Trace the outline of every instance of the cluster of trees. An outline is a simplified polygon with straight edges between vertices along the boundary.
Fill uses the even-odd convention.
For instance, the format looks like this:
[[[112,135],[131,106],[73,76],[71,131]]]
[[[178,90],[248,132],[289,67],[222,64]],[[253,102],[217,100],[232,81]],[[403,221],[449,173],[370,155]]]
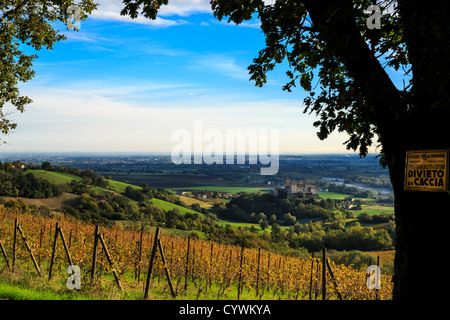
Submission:
[[[286,237],[286,241],[288,241],[290,246],[294,248],[304,247],[311,251],[318,251],[324,247],[336,250],[357,250],[368,251],[383,250],[389,248],[393,245],[393,241],[386,229],[375,230],[370,227],[364,227],[357,225],[344,229],[324,229],[320,222],[311,222],[301,228],[299,233],[294,236]]]
[[[140,202],[145,202],[153,198],[154,198],[154,194],[152,190],[148,188],[147,184],[141,185],[141,189],[129,186],[126,187],[124,192],[125,196],[126,196],[131,199]]]
[[[47,181],[47,180],[35,177],[32,173],[27,173],[22,170],[21,165],[9,163],[2,164],[0,161],[0,196],[24,197],[29,198],[47,198],[61,195],[61,188]]]
[[[111,220],[130,220],[139,221],[146,224],[168,228],[174,228],[182,230],[195,230],[207,233],[215,232],[211,228],[214,224],[215,216],[208,214],[207,218],[202,218],[200,214],[192,213],[181,213],[177,208],[166,211],[148,202],[138,202],[130,198],[126,194],[120,195],[108,191],[104,191],[99,193],[92,189],[87,193],[81,194],[80,200],[77,206],[63,208],[64,212],[83,220],[92,221],[98,221],[106,223]],[[131,188],[135,191],[140,189]]]
[[[394,214],[380,213],[382,214],[373,214],[363,213],[357,216],[357,218],[359,222],[364,223],[378,223],[376,224],[383,223],[392,222],[396,219],[395,218]]]
[[[346,186],[345,184],[339,185],[331,183],[328,186],[328,191],[333,192],[341,193],[345,194],[349,194],[357,198],[374,198],[375,196],[373,192],[369,190],[362,190],[358,188],[350,186]]]
[[[324,219],[329,217],[336,205],[334,201],[329,199],[319,199],[315,198],[305,199],[281,199],[269,193],[261,194],[251,194],[245,193],[239,197],[234,198],[227,203],[215,203],[213,210],[219,218],[229,219],[247,222],[254,222],[259,223],[260,220],[278,220],[282,221],[286,220],[286,224],[292,224],[297,219],[311,218]],[[265,216],[258,217],[262,212]]]
[[[207,234],[215,234],[217,225],[215,221],[217,218],[213,215],[209,214],[203,219],[200,214],[194,213],[182,213],[176,208],[166,211],[151,204],[142,210],[144,222],[145,221],[152,225],[158,225],[167,228],[173,228],[181,230],[198,231]]]
[[[259,247],[269,250],[291,254],[302,254],[306,251],[310,253],[320,251],[324,247],[331,250],[346,251],[369,251],[390,249],[393,245],[393,241],[389,234],[385,229],[375,230],[370,227],[363,227],[357,224],[348,228],[342,229],[336,229],[325,226],[321,220],[304,225],[298,223],[288,228],[282,228],[279,224],[275,222],[270,225],[270,229],[262,233],[254,227],[232,227],[231,225],[219,226],[211,226],[210,230],[215,230],[207,234],[208,238],[216,241],[225,242],[238,245],[242,243],[248,247]]]
[[[126,187],[123,194],[118,194],[108,191],[97,191],[96,189],[90,188],[82,182],[73,181],[67,186],[72,192],[80,195],[80,199],[77,205],[63,208],[64,212],[81,219],[107,222],[107,220],[135,220],[142,221],[151,225],[158,225],[163,227],[180,229],[185,230],[197,230],[204,231],[203,221],[200,215],[190,214],[183,214],[177,209],[166,211],[154,205],[147,200],[154,198],[165,199],[170,200],[174,203],[209,215],[209,213],[197,205],[188,206],[182,202],[170,192],[162,189],[151,189],[145,184],[139,188],[130,186]],[[211,218],[205,224],[209,225]]]
[[[248,228],[252,232],[246,237],[254,242],[265,240],[278,250],[285,248],[296,250],[304,248],[311,252],[318,251],[325,246],[330,249],[341,250],[380,250],[390,248],[393,243],[392,238],[395,232],[391,215],[376,215],[370,218],[373,223],[391,222],[385,229],[375,230],[370,227],[362,227],[359,222],[369,222],[369,218],[364,215],[352,226],[345,226],[346,218],[353,218],[352,211],[340,211],[333,200],[315,199],[280,199],[270,194],[245,194],[237,198],[232,199],[229,203],[216,203],[213,208],[218,217],[254,223],[258,223],[262,230],[271,231],[258,236],[256,228]],[[306,218],[312,219],[308,224],[304,225],[297,220]],[[279,225],[289,226],[289,228],[283,228]]]
[[[82,170],[75,168],[71,168],[63,166],[58,166],[54,167],[50,162],[47,161],[42,163],[40,167],[38,166],[27,165],[27,168],[32,169],[39,169],[47,171],[52,171],[56,172],[67,173],[78,176],[82,178],[82,182],[87,185],[99,186],[100,187],[105,188],[109,187],[109,181],[102,176],[96,173],[91,169]]]
[[[108,220],[126,220],[138,215],[139,211],[139,207],[130,199],[122,195],[115,194],[111,192],[104,192],[98,193],[93,189],[91,189],[87,192],[81,194],[80,199],[76,205],[63,207],[62,209],[64,213],[69,214],[77,218],[88,221],[101,221],[105,222]]]

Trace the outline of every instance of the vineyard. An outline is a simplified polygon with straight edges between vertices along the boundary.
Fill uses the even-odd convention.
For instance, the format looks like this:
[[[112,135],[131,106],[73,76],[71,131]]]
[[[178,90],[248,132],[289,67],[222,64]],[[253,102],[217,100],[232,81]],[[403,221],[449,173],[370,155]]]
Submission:
[[[259,299],[301,300],[305,299],[382,300],[391,299],[392,285],[390,276],[381,274],[381,287],[377,290],[369,290],[366,285],[367,277],[365,271],[335,264],[331,261],[322,257],[302,258],[286,256],[258,249],[227,245],[189,237],[177,236],[155,227],[143,229],[99,226],[61,215],[48,217],[37,214],[24,213],[0,207],[0,241],[2,252],[0,256],[0,279],[5,270],[29,277],[38,277],[47,281],[58,281],[64,284],[69,276],[65,271],[70,264],[80,268],[82,291],[101,282],[104,290],[116,290],[123,299],[131,297],[125,293],[132,291],[140,298],[159,299]]]

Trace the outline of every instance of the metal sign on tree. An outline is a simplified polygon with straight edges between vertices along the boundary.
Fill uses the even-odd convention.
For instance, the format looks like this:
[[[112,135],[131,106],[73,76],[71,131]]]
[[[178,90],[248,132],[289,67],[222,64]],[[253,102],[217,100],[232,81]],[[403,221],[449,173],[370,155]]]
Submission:
[[[412,150],[406,152],[405,180],[404,189],[408,191],[420,191],[443,192],[447,192],[449,189],[449,149],[440,149],[438,150]]]

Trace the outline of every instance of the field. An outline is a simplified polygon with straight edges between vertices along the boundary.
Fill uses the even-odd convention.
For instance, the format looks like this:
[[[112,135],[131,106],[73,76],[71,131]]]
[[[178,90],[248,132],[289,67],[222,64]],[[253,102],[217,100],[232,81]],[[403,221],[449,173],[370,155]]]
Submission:
[[[212,203],[199,200],[189,197],[183,196],[179,195],[181,196],[178,196],[181,201],[187,205],[198,204],[202,208],[210,208],[212,207]]]
[[[108,180],[110,184],[110,188],[115,191],[119,193],[121,193],[125,192],[126,187],[129,186],[133,187],[135,188],[136,186],[126,183],[118,181],[112,180]]]
[[[165,188],[163,189],[194,187],[206,185],[216,185],[221,183],[217,177],[211,176],[204,176],[192,174],[160,174],[156,175],[144,174],[109,174],[113,180],[123,181],[134,185],[138,185],[142,183],[147,183],[150,188]]]
[[[235,194],[243,192],[252,193],[257,193],[261,191],[263,192],[267,190],[266,189],[259,187],[248,187],[232,186],[234,187],[222,186],[207,185],[203,186],[194,187],[176,188],[170,188],[170,190],[177,191],[211,191],[224,192],[232,194]]]
[[[16,199],[21,199],[30,206],[30,205],[34,205],[38,207],[44,206],[52,210],[55,210],[64,206],[71,206],[78,203],[80,196],[73,194],[68,193],[64,193],[58,197],[54,197],[42,199],[35,199],[16,197],[2,197],[5,202],[11,199],[18,200]]]
[[[323,191],[319,191],[318,193],[321,198],[328,199],[326,198],[338,200],[343,200],[347,197],[351,197],[351,195],[349,195],[333,192]]]
[[[17,287],[26,288],[25,292],[15,298],[27,297],[26,292],[33,292],[32,299],[40,292],[51,299],[57,294],[62,298],[84,299],[88,297],[107,299],[142,299],[144,286],[155,236],[154,227],[143,232],[132,228],[122,229],[118,227],[100,227],[102,245],[98,244],[98,255],[93,265],[93,245],[95,225],[62,216],[46,217],[9,210],[0,207],[0,238],[10,262],[13,254],[14,232],[14,218],[18,221],[39,269],[33,264],[21,238],[17,239],[14,271],[7,267],[3,255],[0,259],[0,297],[13,298],[13,293],[22,292]],[[162,263],[162,252],[157,252],[152,269],[150,299],[172,299],[170,282],[176,299],[278,299],[282,300],[321,299],[322,290],[322,263],[319,258],[304,258],[292,257],[252,248],[228,245],[197,239],[162,233],[159,238],[164,249],[166,264]],[[375,293],[365,286],[365,270],[360,271],[330,262],[334,277],[334,282],[330,273],[326,272],[327,299],[364,300],[375,298]],[[64,287],[68,276],[65,272],[68,264],[63,245],[59,241],[56,248],[51,282],[48,278],[56,221],[62,228],[73,264],[80,267],[82,283],[79,293]],[[391,277],[382,274],[382,286],[378,293],[378,300],[391,299]],[[106,247],[112,260],[112,266],[106,258]],[[171,282],[166,279],[166,270],[170,274]],[[117,282],[112,275],[114,269],[117,273]],[[94,280],[89,276],[94,271]]]
[[[263,231],[262,230],[259,225],[260,224],[254,223],[240,222],[222,219],[221,218],[217,224],[221,226],[229,225],[233,227],[253,227],[257,230],[259,231]]]
[[[389,214],[393,214],[394,212],[394,208],[393,206],[373,205],[362,205],[362,210],[355,210],[354,212],[358,215],[362,213],[375,214],[380,214],[384,213]]]
[[[150,200],[150,204],[151,203],[160,208],[166,211],[172,210],[176,208],[177,209],[183,214],[189,213],[193,214],[197,214],[203,217],[205,216],[203,214],[198,212],[181,206],[159,199],[154,198]]]
[[[81,177],[74,175],[66,173],[49,171],[39,170],[30,170],[30,169],[25,172],[28,173],[33,173],[34,176],[38,178],[42,178],[47,180],[52,183],[57,184],[67,184],[71,183],[72,180],[81,181],[82,179]]]

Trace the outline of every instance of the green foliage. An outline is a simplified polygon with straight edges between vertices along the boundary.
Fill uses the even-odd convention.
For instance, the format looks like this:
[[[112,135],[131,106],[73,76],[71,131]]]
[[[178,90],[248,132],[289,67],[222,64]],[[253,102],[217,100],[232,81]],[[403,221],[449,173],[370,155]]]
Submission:
[[[57,196],[61,195],[61,189],[44,179],[37,178],[31,173],[27,173],[20,169],[10,163],[0,164],[0,196],[26,197],[27,198],[45,198]]]
[[[362,190],[355,187],[343,185],[339,185],[331,183],[330,183],[328,187],[328,191],[330,192],[334,192],[339,193],[352,195],[357,198],[374,198],[374,194],[372,191],[368,190]]]
[[[324,208],[319,205],[320,201],[313,198],[309,199],[281,199],[269,193],[263,194],[248,194],[244,193],[240,197],[234,198],[224,206],[214,206],[213,211],[217,213],[219,217],[249,222],[257,222],[261,219],[256,217],[256,221],[252,221],[251,213],[264,213],[264,216],[275,216],[275,220],[288,220],[290,224],[295,224],[295,219],[310,218],[324,218],[328,217],[331,211],[326,208],[334,208],[334,203],[325,201]],[[289,213],[291,216],[284,216]]]
[[[288,81],[282,90],[290,91],[298,85],[311,94],[304,100],[306,107],[305,112],[314,113],[320,118],[313,124],[319,129],[317,134],[320,139],[325,139],[334,131],[346,132],[350,137],[346,142],[347,149],[359,150],[361,155],[366,155],[375,135],[377,122],[372,110],[367,106],[379,104],[378,98],[373,95],[382,84],[376,82],[376,78],[363,74],[364,70],[355,71],[358,63],[356,59],[361,58],[371,62],[374,68],[381,69],[373,59],[374,55],[386,57],[386,64],[397,69],[404,68],[405,72],[409,71],[406,48],[398,13],[398,6],[393,6],[393,15],[383,15],[381,30],[369,30],[365,25],[367,17],[365,11],[372,1],[277,1],[272,5],[266,5],[261,1],[218,0],[211,3],[216,17],[221,20],[226,16],[237,24],[256,15],[260,18],[262,30],[266,39],[265,46],[249,67],[250,79],[255,81],[257,86],[263,86],[267,81],[267,73],[283,62],[287,62],[289,67],[286,73]],[[376,1],[383,12],[392,1]],[[402,94],[406,96],[410,93],[406,88]],[[365,43],[371,43],[370,51]],[[365,55],[359,58],[358,54]]]
[[[370,227],[355,226],[350,228],[342,230],[326,230],[320,229],[312,231],[301,232],[298,236],[291,240],[290,246],[294,248],[301,247],[307,248],[311,252],[320,250],[324,247],[336,250],[359,250],[366,251],[383,250],[391,247],[393,243],[387,231],[383,229],[379,230],[374,230]]]
[[[347,266],[352,266],[356,268],[366,268],[371,264],[375,263],[376,259],[373,255],[357,250],[343,251],[329,250],[327,256],[337,264],[343,264]]]
[[[77,4],[81,10],[81,19],[83,20],[97,7],[92,0],[83,0],[78,3],[72,0],[63,0],[59,1],[49,0],[27,0],[23,1],[5,0],[0,2],[0,9],[1,13],[0,20],[0,133],[7,134],[18,125],[6,118],[7,114],[3,110],[4,106],[8,103],[14,106],[18,111],[23,112],[26,105],[33,101],[28,97],[20,94],[19,87],[19,82],[28,82],[34,75],[32,68],[33,61],[37,58],[37,54],[26,54],[26,47],[30,47],[36,51],[46,48],[52,50],[54,43],[67,38],[51,25],[57,21],[65,22],[68,17],[67,9],[71,5]]]

